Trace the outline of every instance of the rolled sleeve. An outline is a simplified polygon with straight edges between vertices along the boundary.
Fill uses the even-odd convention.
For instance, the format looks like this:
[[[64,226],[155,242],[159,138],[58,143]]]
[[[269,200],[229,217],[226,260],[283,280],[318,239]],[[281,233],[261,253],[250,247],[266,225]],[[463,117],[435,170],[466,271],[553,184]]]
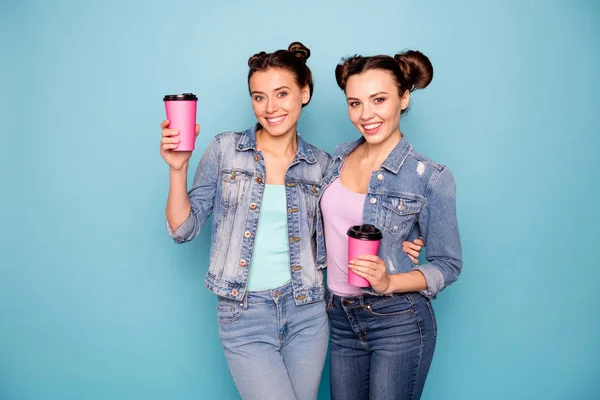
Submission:
[[[167,219],[165,219],[166,226],[169,236],[173,239],[175,243],[183,243],[187,241],[191,240],[194,230],[194,217],[192,213],[191,213],[181,226],[177,229],[173,230],[169,223]]]
[[[425,242],[427,264],[417,266],[412,270],[419,270],[424,276],[427,283],[427,290],[420,292],[428,298],[435,298],[439,292],[457,280],[462,270],[462,253],[456,213],[456,190],[454,178],[448,168],[444,167],[433,179],[430,192],[426,203],[421,211],[419,219],[419,226]]]

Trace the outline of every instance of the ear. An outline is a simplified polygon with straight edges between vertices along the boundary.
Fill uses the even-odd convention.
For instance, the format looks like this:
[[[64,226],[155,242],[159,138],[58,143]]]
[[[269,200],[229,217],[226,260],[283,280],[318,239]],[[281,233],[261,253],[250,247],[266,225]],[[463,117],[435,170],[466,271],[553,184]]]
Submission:
[[[302,104],[304,105],[308,103],[310,99],[310,90],[308,85],[301,89]]]
[[[401,109],[404,110],[408,107],[410,100],[410,91],[408,90],[406,90],[401,98]]]

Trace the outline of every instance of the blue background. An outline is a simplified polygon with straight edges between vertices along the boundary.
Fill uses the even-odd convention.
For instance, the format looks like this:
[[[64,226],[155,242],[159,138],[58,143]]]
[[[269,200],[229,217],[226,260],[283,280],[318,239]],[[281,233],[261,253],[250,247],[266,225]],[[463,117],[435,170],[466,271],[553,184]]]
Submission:
[[[217,132],[247,129],[254,121],[246,84],[247,58],[259,50],[274,51],[298,39],[309,47],[316,86],[313,102],[304,110],[299,129],[305,138],[327,151],[358,136],[347,117],[344,97],[335,84],[333,69],[343,55],[391,53],[408,48],[420,49],[432,60],[436,74],[430,88],[412,95],[411,109],[401,126],[417,150],[451,167],[458,185],[458,212],[464,251],[464,271],[459,281],[434,300],[439,326],[438,346],[423,398],[428,399],[579,399],[600,397],[599,266],[596,241],[600,238],[597,198],[600,180],[595,164],[600,144],[598,123],[600,80],[600,3],[593,1],[336,1],[310,0],[294,3],[270,0],[205,2],[171,1],[14,1],[0,3],[0,115],[2,123],[0,219],[0,399],[236,399],[237,395],[219,343],[215,318],[216,298],[201,285],[208,263],[209,228],[190,244],[176,247],[164,231],[164,209],[168,185],[168,169],[158,152],[163,94],[190,91],[199,94],[198,119],[203,128],[197,144],[202,151]],[[328,373],[326,369],[319,398],[328,399]]]

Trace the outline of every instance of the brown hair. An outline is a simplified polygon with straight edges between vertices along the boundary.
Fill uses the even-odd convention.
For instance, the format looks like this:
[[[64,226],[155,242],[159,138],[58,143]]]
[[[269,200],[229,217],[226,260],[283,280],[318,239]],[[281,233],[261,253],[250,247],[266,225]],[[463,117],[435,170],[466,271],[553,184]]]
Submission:
[[[311,71],[305,62],[310,56],[310,50],[300,42],[294,42],[288,46],[288,50],[278,50],[272,53],[267,53],[263,51],[256,54],[249,58],[248,65],[250,68],[248,75],[248,85],[253,74],[258,71],[263,71],[269,68],[279,68],[284,69],[290,72],[294,75],[296,82],[300,88],[305,88],[308,84],[310,97],[307,103],[302,105],[302,107],[307,105],[312,97],[314,84]]]
[[[413,50],[407,50],[392,57],[387,55],[380,55],[368,57],[357,55],[343,59],[342,63],[338,64],[335,71],[336,79],[338,85],[344,92],[349,77],[373,69],[385,70],[391,72],[397,85],[399,95],[402,96],[407,90],[411,92],[416,89],[423,89],[428,86],[433,77],[433,68],[429,58],[419,51]]]

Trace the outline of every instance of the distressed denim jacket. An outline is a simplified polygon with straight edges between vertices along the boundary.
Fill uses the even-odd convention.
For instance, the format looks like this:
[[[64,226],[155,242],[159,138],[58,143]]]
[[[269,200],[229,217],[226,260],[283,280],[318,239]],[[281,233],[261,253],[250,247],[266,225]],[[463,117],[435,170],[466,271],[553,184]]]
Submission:
[[[256,126],[241,133],[228,132],[215,136],[200,160],[195,176],[193,186],[188,194],[191,206],[191,213],[187,220],[175,231],[167,224],[167,230],[176,243],[188,242],[197,235],[209,216],[213,213],[211,237],[210,265],[204,282],[207,288],[219,296],[241,301],[247,293],[246,288],[266,179],[265,164],[261,152],[256,150]],[[318,203],[322,178],[331,159],[328,154],[309,144],[298,135],[296,155],[286,173],[285,184],[291,277],[295,301],[298,305],[324,300],[323,269],[326,261],[323,231]]]
[[[438,164],[415,152],[404,135],[401,140],[381,166],[379,170],[372,173],[363,210],[363,223],[375,225],[383,231],[383,238],[380,245],[379,255],[385,263],[389,275],[417,270],[425,276],[427,283],[427,289],[421,293],[429,298],[434,298],[438,293],[457,279],[462,269],[461,247],[456,214],[455,184],[452,174],[446,166]],[[363,142],[363,137],[357,141],[339,145],[334,152],[333,158],[322,184],[322,192],[336,178],[340,176],[340,168],[347,156]],[[427,264],[415,266],[409,257],[402,249],[402,242],[406,240],[413,241],[420,234],[424,238],[426,248]],[[376,294],[367,288],[364,292]]]

